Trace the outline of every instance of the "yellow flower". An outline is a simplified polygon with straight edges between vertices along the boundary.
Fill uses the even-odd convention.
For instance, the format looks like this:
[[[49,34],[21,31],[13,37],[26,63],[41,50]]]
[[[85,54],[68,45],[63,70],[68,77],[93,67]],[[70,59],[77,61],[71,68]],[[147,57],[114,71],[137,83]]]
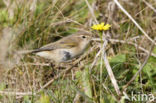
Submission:
[[[103,21],[101,24],[99,24],[95,25],[95,24],[91,27],[92,29],[100,31],[109,30],[109,28],[112,26],[108,24],[104,25]]]

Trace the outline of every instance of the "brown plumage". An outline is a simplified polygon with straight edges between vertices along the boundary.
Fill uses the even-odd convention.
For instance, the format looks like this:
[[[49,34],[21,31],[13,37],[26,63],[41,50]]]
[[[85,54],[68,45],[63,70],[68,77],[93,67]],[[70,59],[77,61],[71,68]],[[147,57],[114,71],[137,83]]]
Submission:
[[[61,39],[57,41],[46,45],[38,49],[33,50],[32,53],[36,53],[38,55],[47,59],[51,59],[57,62],[65,62],[82,54],[85,50],[91,39],[91,34],[87,32],[77,32],[77,33],[64,37]]]

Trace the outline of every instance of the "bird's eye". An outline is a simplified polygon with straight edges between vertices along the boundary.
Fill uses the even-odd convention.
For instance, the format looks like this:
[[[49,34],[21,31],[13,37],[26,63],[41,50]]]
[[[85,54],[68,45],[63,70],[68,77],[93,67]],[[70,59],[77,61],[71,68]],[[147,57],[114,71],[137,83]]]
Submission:
[[[87,37],[83,35],[82,38],[86,38]]]

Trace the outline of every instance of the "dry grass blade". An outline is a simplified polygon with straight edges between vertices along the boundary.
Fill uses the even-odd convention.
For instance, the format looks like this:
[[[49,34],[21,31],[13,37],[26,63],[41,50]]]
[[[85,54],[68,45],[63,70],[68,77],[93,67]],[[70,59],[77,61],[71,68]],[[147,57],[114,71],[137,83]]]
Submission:
[[[100,51],[99,50],[94,59],[94,60],[91,65],[90,69],[92,69],[95,65],[98,60],[98,56],[99,57],[102,50],[101,48]]]
[[[43,86],[36,92],[38,93],[42,91],[42,90],[48,86],[55,80],[62,76],[64,76],[62,75],[68,72],[68,71],[72,69],[73,65],[72,67],[70,67],[64,70],[60,73],[54,77]]]
[[[143,1],[144,3],[156,13],[156,9],[149,3],[144,0]]]
[[[119,0],[114,0],[114,1],[121,10],[128,16],[137,27],[150,41],[156,45],[155,41],[150,37],[149,36],[143,29],[135,20],[123,7],[118,1]]]
[[[135,43],[127,41],[114,39],[109,39],[109,41],[113,43],[113,42],[117,42],[125,44],[129,44],[134,46],[139,49],[145,52],[145,53],[149,53],[149,51],[144,48],[140,46]],[[156,57],[156,54],[152,53],[150,54],[154,57]]]
[[[6,91],[0,91],[0,94],[7,95],[18,95],[22,96],[29,95],[36,95],[36,93],[30,92],[18,92],[14,91],[16,92]]]
[[[88,1],[89,0],[85,0],[86,3],[88,7],[93,18],[96,23],[97,25],[98,23],[98,22],[94,13],[94,11]]]
[[[107,45],[108,40],[107,42],[107,40],[103,40],[104,42],[102,50],[103,48],[103,57],[107,71],[113,85],[116,91],[118,96],[122,95],[121,94],[120,90],[114,75],[112,71],[112,69],[107,58],[106,52],[105,49]]]
[[[112,44],[117,43],[128,44],[132,45],[141,50],[145,52],[145,53],[149,53],[149,51],[142,47],[137,44],[130,41],[127,41],[115,39],[108,39]],[[94,38],[93,40],[97,41],[101,41],[101,39],[99,38]],[[156,57],[156,54],[152,53],[151,52],[151,56]]]

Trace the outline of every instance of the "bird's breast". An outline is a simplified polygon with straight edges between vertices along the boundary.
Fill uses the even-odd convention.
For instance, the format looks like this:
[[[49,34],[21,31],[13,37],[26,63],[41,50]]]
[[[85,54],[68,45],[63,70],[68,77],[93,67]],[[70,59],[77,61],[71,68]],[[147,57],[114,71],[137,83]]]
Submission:
[[[83,50],[75,48],[71,48],[73,49],[58,49],[50,51],[45,51],[39,52],[36,54],[47,59],[51,59],[57,62],[67,62],[72,59],[82,54],[83,52]]]

